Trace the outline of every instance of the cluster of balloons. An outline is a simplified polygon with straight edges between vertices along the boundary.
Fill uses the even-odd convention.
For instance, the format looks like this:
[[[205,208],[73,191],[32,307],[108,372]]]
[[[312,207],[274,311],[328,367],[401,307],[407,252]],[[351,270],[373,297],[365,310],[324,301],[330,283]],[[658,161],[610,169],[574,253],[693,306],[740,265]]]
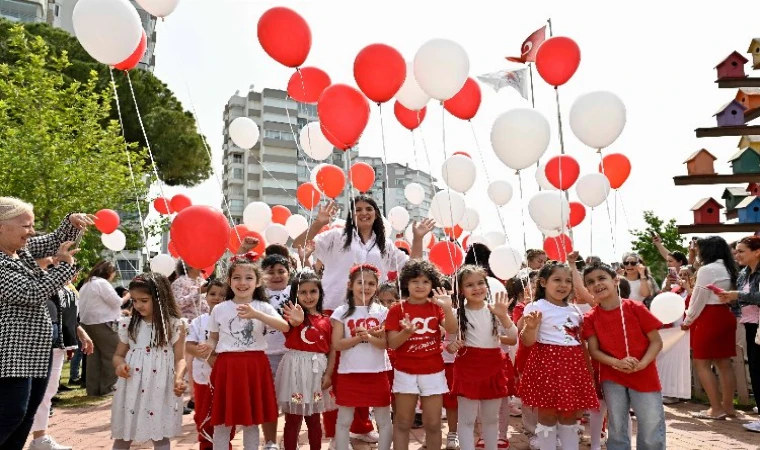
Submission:
[[[163,197],[156,198],[153,202],[153,206],[156,211],[163,215],[178,213],[183,210],[191,206],[192,206],[192,200],[187,196],[183,194],[176,194],[170,200]]]
[[[96,228],[102,233],[101,237],[101,241],[106,248],[116,252],[122,251],[126,245],[126,237],[122,231],[118,229],[120,222],[120,217],[116,211],[109,209],[102,209],[95,213],[94,224]]]

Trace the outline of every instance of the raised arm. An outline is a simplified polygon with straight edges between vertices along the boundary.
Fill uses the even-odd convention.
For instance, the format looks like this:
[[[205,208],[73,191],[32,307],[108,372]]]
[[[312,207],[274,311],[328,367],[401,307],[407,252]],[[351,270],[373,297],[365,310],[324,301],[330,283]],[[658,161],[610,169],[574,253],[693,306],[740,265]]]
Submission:
[[[325,206],[320,205],[317,215],[309,228],[303,233],[296,238],[292,244],[293,248],[303,247],[307,241],[312,240],[324,226],[329,224],[333,216],[338,213],[338,208],[334,201],[331,201]]]
[[[413,240],[410,255],[410,259],[422,259],[424,250],[423,245],[424,236],[433,230],[435,223],[434,219],[426,218],[421,221],[413,223]]]
[[[55,231],[47,234],[30,238],[27,244],[27,249],[32,256],[36,259],[47,257],[55,255],[63,243],[69,241],[75,241],[80,232],[84,232],[88,225],[92,225],[94,216],[79,213],[67,215]]]

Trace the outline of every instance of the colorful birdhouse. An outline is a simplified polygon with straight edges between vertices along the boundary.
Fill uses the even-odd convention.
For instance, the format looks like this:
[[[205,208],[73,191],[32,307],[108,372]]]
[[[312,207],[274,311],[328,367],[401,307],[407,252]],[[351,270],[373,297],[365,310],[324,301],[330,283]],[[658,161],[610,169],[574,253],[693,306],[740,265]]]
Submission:
[[[739,223],[760,223],[760,197],[754,196],[749,196],[742,201],[737,207]]]
[[[753,38],[747,52],[751,54],[753,59],[753,69],[760,69],[760,38]]]
[[[741,136],[738,146],[741,150],[743,148],[750,147],[760,152],[760,136],[749,135]]]
[[[732,166],[732,172],[735,174],[751,174],[760,173],[760,152],[749,147],[747,147],[734,154],[729,160]]]
[[[750,183],[749,183],[746,189],[745,189],[748,194],[749,192],[749,195],[756,196],[760,195],[760,184],[752,182]]]
[[[731,78],[742,78],[746,77],[744,66],[749,60],[743,56],[739,52],[734,51],[716,66],[717,74],[717,79],[720,80]]]
[[[752,110],[756,108],[760,107],[760,88],[739,88],[735,99],[747,108],[747,110]]]
[[[740,126],[744,124],[744,112],[747,108],[736,100],[734,99],[721,107],[712,117],[716,117],[718,127],[736,126]]]
[[[747,197],[750,196],[748,192],[742,188],[732,187],[725,189],[723,193],[721,198],[725,201],[726,209],[730,211],[736,208],[737,205]]]
[[[720,210],[724,207],[713,198],[704,198],[691,208],[694,215],[694,224],[720,224]]]
[[[714,169],[714,162],[717,158],[705,149],[701,149],[690,156],[684,163],[687,164],[687,175],[711,175],[716,173]]]

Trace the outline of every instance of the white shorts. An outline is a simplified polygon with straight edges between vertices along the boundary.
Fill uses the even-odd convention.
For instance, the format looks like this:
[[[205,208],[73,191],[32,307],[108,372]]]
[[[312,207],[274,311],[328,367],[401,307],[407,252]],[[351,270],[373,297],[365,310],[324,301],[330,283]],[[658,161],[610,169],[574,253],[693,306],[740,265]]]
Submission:
[[[444,370],[437,373],[420,375],[414,374],[409,374],[398,370],[394,370],[394,376],[392,392],[398,394],[415,394],[423,397],[444,394],[449,392]]]

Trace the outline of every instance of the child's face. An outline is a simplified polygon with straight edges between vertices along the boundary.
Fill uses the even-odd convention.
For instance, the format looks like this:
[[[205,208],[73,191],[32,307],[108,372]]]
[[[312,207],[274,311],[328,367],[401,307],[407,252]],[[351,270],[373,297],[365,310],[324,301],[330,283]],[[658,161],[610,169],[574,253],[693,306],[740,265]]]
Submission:
[[[545,254],[538,254],[528,261],[528,267],[533,270],[540,270],[545,264],[547,260],[547,255]]]
[[[134,309],[141,315],[143,319],[149,322],[152,321],[153,313],[153,300],[150,294],[142,290],[132,289],[130,293]]]
[[[253,266],[246,264],[235,267],[230,279],[230,286],[236,298],[252,298],[255,290],[258,284],[258,280],[255,272]]]
[[[264,273],[264,277],[267,289],[278,291],[284,290],[286,288],[289,281],[289,272],[287,268],[280,264],[275,264],[275,265],[266,269]]]
[[[546,289],[546,299],[551,301],[560,302],[565,300],[569,296],[573,289],[572,276],[570,270],[566,268],[557,268],[549,275],[548,279],[540,279],[540,283]]]
[[[488,293],[488,286],[486,278],[481,274],[475,273],[463,277],[461,284],[461,291],[468,303],[473,304],[478,304],[486,300]]]
[[[385,290],[378,294],[378,302],[387,308],[391,308],[394,304],[398,303],[397,293],[390,290]]]
[[[420,276],[410,279],[407,286],[409,293],[409,298],[417,300],[426,300],[429,296],[432,290],[432,281],[428,277],[424,275],[420,275]]]
[[[304,310],[309,312],[314,311],[319,300],[320,295],[318,285],[314,282],[303,282],[298,286],[297,297],[298,302]]]
[[[219,286],[212,286],[207,292],[206,296],[206,300],[211,310],[217,305],[223,301],[224,301],[225,297],[223,288]]]
[[[584,282],[587,289],[594,297],[598,301],[602,301],[617,297],[619,281],[617,278],[612,278],[605,270],[595,270],[584,276]]]
[[[369,271],[362,271],[356,274],[353,282],[349,282],[349,287],[353,294],[355,305],[360,306],[366,306],[377,292],[378,280],[375,274]]]

